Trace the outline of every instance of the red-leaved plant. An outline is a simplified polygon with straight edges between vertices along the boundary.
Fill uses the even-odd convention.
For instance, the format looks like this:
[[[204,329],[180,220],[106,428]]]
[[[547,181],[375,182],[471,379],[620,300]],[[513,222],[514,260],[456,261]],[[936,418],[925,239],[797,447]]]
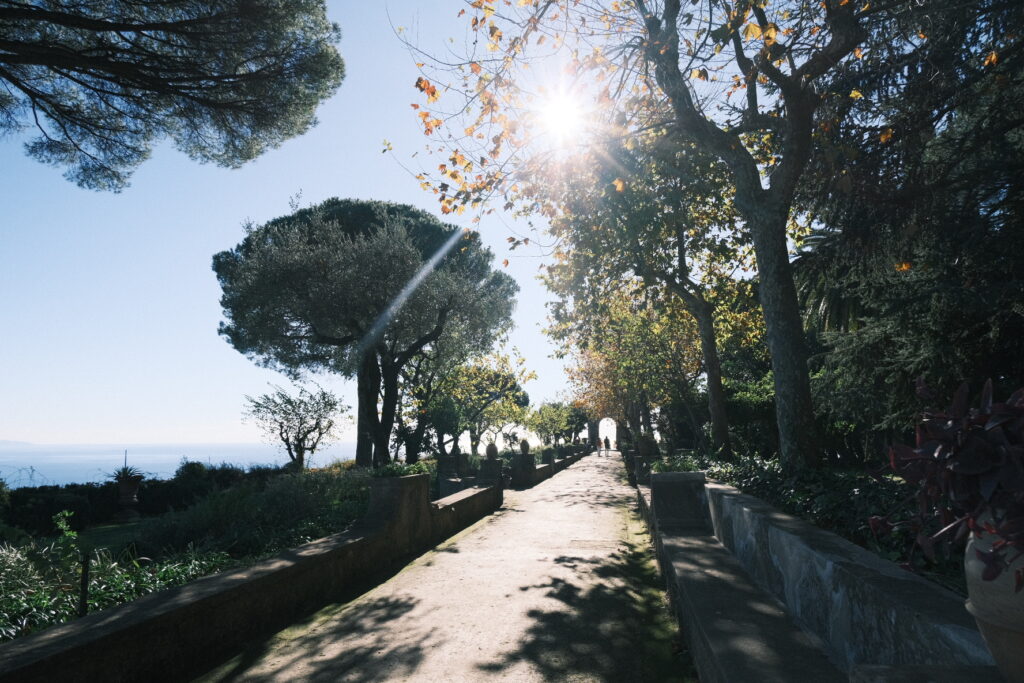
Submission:
[[[963,540],[969,531],[983,531],[998,536],[989,551],[976,551],[985,565],[982,579],[993,580],[1024,554],[1024,388],[1017,390],[1003,403],[993,403],[992,383],[990,379],[984,386],[977,408],[968,407],[969,389],[966,382],[959,387],[948,410],[927,410],[916,432],[916,448],[900,444],[891,447],[889,454],[891,468],[907,482],[917,486],[917,519],[911,521],[918,531],[916,540],[927,558],[934,559],[936,545],[954,539]],[[873,532],[883,533],[895,527],[886,518],[874,517],[869,520]],[[921,379],[917,381],[917,394],[927,401],[934,398]],[[1023,566],[1015,571],[1015,585],[1018,592],[1024,587],[1024,570]],[[942,528],[933,534],[927,533],[937,519]]]

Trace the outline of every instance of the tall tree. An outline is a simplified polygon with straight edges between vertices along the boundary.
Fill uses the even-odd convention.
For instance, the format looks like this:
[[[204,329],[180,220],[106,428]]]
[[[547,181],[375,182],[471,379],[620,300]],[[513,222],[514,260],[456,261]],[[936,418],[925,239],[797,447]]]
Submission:
[[[167,137],[194,159],[234,168],[313,126],[315,108],[336,91],[344,75],[344,64],[334,46],[341,32],[326,19],[324,0],[201,0],[197,2],[157,0],[79,0],[75,2],[1,0],[0,15],[0,135],[34,127],[38,134],[26,146],[28,154],[46,163],[66,167],[66,176],[84,188],[115,191],[125,186],[132,170],[148,157],[153,143]]]
[[[382,465],[390,460],[389,444],[397,416],[401,371],[414,357],[443,342],[445,334],[458,338],[472,356],[490,349],[498,332],[508,326],[518,288],[510,276],[491,270],[492,253],[481,245],[477,234],[441,222],[429,214],[409,206],[379,202],[333,199],[251,229],[236,248],[215,255],[213,266],[223,291],[221,302],[226,319],[219,330],[236,349],[262,365],[278,368],[293,375],[305,370],[323,369],[357,377],[358,408],[356,461],[361,465]]]
[[[433,186],[449,210],[501,193],[530,206],[519,171],[532,172],[552,159],[551,145],[537,144],[536,125],[543,98],[557,88],[597,103],[577,127],[603,125],[627,138],[655,124],[725,164],[733,187],[735,207],[752,238],[760,282],[758,290],[767,329],[766,337],[772,360],[781,460],[790,473],[821,463],[816,441],[804,333],[789,260],[787,230],[793,219],[794,198],[823,126],[836,125],[841,109],[823,106],[864,95],[838,75],[862,56],[859,45],[877,31],[891,36],[898,49],[906,49],[928,33],[925,24],[913,34],[886,30],[898,15],[911,14],[914,21],[927,23],[928,7],[907,1],[880,4],[830,0],[812,4],[788,0],[725,2],[720,0],[683,6],[680,0],[578,3],[549,0],[525,0],[522,11],[481,0],[470,15],[471,30],[479,36],[465,62],[448,68],[435,83],[424,77],[417,84],[430,103],[449,92],[464,95],[463,106],[448,109],[469,113],[469,127],[455,126],[436,114],[421,112],[426,132],[448,131],[443,147],[458,150],[441,169],[446,187]],[[543,59],[560,62],[562,76],[544,83]],[[980,3],[964,8],[969,21]],[[466,173],[464,162],[474,165],[474,174]],[[480,164],[492,172],[476,172]]]

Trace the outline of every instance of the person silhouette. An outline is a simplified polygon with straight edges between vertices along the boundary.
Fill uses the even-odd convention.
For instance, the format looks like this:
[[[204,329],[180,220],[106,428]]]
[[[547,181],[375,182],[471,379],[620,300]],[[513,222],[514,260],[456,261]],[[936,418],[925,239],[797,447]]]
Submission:
[[[605,451],[610,451],[610,442],[608,437],[606,436],[604,439],[604,445]]]

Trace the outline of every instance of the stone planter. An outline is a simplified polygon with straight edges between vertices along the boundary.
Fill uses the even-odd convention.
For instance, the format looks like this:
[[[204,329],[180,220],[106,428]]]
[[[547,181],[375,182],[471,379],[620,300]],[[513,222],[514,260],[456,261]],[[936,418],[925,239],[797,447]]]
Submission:
[[[998,538],[995,534],[972,534],[965,551],[965,574],[969,597],[965,607],[974,617],[990,651],[1004,677],[1011,683],[1024,683],[1024,591],[1015,591],[1015,573],[1024,567],[1024,557],[1019,557],[994,580],[986,581],[982,577],[986,565],[978,556],[978,551],[987,552]]]
[[[119,504],[126,507],[135,506],[138,502],[138,493],[143,476],[141,474],[123,479],[118,480]]]
[[[532,486],[534,484],[533,473],[536,468],[536,466],[533,454],[527,454],[519,453],[514,455],[511,476],[511,482],[514,487],[521,488]]]

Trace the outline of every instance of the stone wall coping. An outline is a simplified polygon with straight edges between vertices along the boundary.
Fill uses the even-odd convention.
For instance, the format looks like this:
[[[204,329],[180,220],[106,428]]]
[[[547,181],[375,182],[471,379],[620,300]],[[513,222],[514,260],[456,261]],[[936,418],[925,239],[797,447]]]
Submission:
[[[902,568],[847,540],[779,510],[765,502],[721,482],[711,480],[704,486],[715,536],[739,558],[756,583],[787,605],[794,618],[810,631],[820,634],[836,659],[847,669],[859,664],[912,665],[943,662],[985,667],[992,663],[974,622],[964,607],[964,598]],[[736,536],[738,528],[750,528],[750,535]],[[910,629],[921,631],[915,638]]]
[[[877,585],[878,590],[892,594],[895,599],[904,600],[910,595],[925,598],[920,607],[925,611],[943,615],[952,610],[951,617],[969,627],[974,627],[974,621],[963,608],[965,598],[941,586],[916,575],[841,537],[778,509],[762,500],[716,480],[708,480],[706,487],[708,494],[726,496],[750,511],[770,521],[773,526],[799,539],[799,542],[816,552],[828,555],[833,561],[841,563],[862,579]],[[932,609],[941,605],[941,609],[937,611]]]

